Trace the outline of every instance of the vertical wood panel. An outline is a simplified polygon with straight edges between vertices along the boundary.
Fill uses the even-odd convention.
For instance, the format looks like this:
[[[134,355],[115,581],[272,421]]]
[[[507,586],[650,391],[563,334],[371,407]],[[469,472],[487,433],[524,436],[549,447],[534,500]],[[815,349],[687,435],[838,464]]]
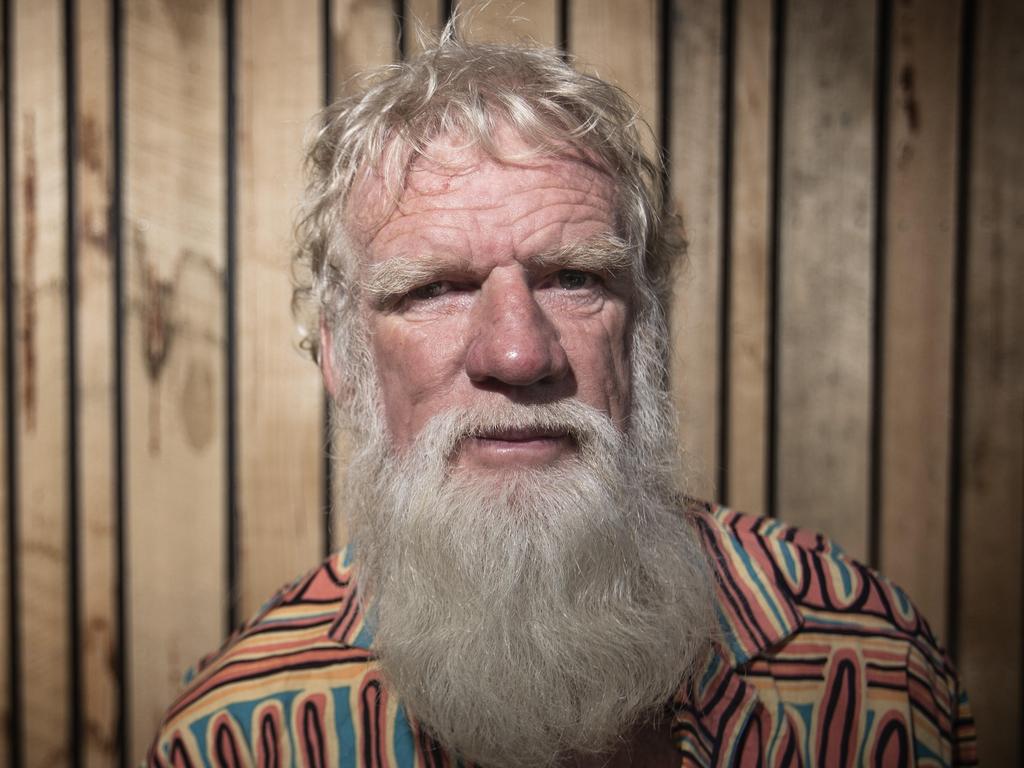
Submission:
[[[239,345],[238,440],[239,448],[239,595],[241,616],[248,616],[279,587],[317,562],[323,549],[322,409],[323,397],[317,369],[298,352],[290,309],[291,286],[288,278],[292,239],[292,217],[302,189],[300,170],[303,137],[310,119],[322,104],[323,65],[320,4],[311,0],[286,6],[272,0],[247,0],[239,3],[239,172],[238,337]]]
[[[729,341],[728,424],[727,446],[728,488],[720,489],[731,506],[756,514],[766,513],[766,484],[768,381],[767,366],[771,280],[770,269],[772,167],[773,27],[773,3],[760,0],[737,0],[736,17],[733,148],[732,220],[724,225],[732,228],[731,270],[727,277],[731,294],[728,324]]]
[[[1011,765],[1020,763],[1022,748],[1022,618],[1024,578],[1024,477],[1024,287],[1024,78],[1024,7],[1014,0],[978,4],[973,103],[966,287],[966,323],[964,341],[961,530],[960,656],[963,675],[974,706],[979,735],[980,762],[984,765]]]
[[[722,0],[674,0],[670,150],[672,194],[682,213],[688,242],[688,260],[676,283],[672,320],[674,352],[672,371],[674,393],[680,412],[680,433],[687,459],[689,492],[701,498],[715,498],[718,465],[719,375],[722,236]]]
[[[331,12],[332,36],[330,68],[335,92],[330,96],[340,96],[346,91],[345,86],[349,78],[368,68],[389,63],[398,58],[397,25],[390,0],[365,0],[354,2],[350,0],[335,0]],[[347,436],[335,435],[331,448],[333,452],[332,488],[333,512],[330,528],[330,547],[338,550],[347,543],[347,519],[343,490],[345,473],[351,451]]]
[[[218,646],[225,633],[225,477],[224,352],[225,134],[224,21],[220,4],[209,2],[170,3],[142,0],[125,5],[125,139],[124,220],[126,311],[125,351],[126,381],[127,542],[129,589],[129,760],[139,759],[153,736],[158,719],[179,688],[183,672],[203,654]]]
[[[16,372],[15,384],[18,457],[18,520],[20,641],[21,697],[18,703],[25,758],[28,765],[59,765],[70,760],[70,693],[69,640],[68,522],[67,325],[65,122],[62,4],[57,1],[19,0],[14,7],[14,36],[19,42],[14,51],[13,188]]]
[[[873,0],[860,0],[839,4],[817,0],[794,0],[788,6],[785,46],[781,220],[777,513],[782,520],[826,532],[853,556],[865,560],[868,548],[868,515],[873,233],[873,101],[876,10]]]
[[[397,29],[393,2],[389,0],[331,0],[331,61],[327,63],[331,70],[334,93],[329,95],[333,98],[342,94],[347,80],[370,67],[391,63],[397,58]]]
[[[499,0],[495,3],[484,0],[462,0],[456,4],[459,12],[468,12],[473,40],[514,43],[528,38],[547,46],[556,46],[558,35],[558,2],[554,0]]]
[[[76,0],[75,88],[77,92],[76,139],[77,209],[73,212],[77,247],[77,294],[76,321],[78,352],[77,390],[79,427],[79,521],[80,571],[77,575],[80,606],[81,731],[84,741],[79,747],[84,765],[99,768],[119,763],[117,660],[119,656],[116,566],[117,560],[114,447],[114,289],[111,207],[112,203],[112,76],[111,3],[106,0]]]
[[[885,226],[882,390],[880,532],[880,569],[906,589],[937,630],[945,627],[948,590],[949,450],[957,165],[957,83],[959,68],[960,0],[937,2],[904,2],[894,4],[890,87]]]
[[[7,90],[8,34],[7,21],[9,15],[6,3],[0,10],[0,100],[0,148],[0,180],[4,184],[3,201],[0,205],[0,242],[5,251],[0,255],[0,289],[3,293],[5,306],[0,307],[0,518],[0,613],[0,759],[7,759],[11,748],[11,724],[9,662],[11,649],[9,645],[10,612],[9,597],[9,564],[12,553],[8,536],[8,514],[10,498],[10,478],[8,472],[8,455],[9,425],[7,421],[8,397],[11,393],[11,383],[8,379],[7,347],[7,290],[12,277],[7,268],[7,256],[8,228],[6,200],[11,188],[6,161],[7,120],[11,117],[10,95]]]
[[[419,33],[423,31],[435,33],[439,32],[444,22],[444,0],[405,0],[404,38],[406,54],[410,56],[414,55],[422,50]]]
[[[569,50],[578,60],[575,64],[585,71],[589,71],[619,86],[639,104],[641,116],[652,128],[658,125],[659,90],[658,75],[658,21],[656,0],[640,0],[634,3],[623,3],[612,0],[567,0],[570,4],[569,17]],[[648,144],[649,151],[655,151],[654,141]]]

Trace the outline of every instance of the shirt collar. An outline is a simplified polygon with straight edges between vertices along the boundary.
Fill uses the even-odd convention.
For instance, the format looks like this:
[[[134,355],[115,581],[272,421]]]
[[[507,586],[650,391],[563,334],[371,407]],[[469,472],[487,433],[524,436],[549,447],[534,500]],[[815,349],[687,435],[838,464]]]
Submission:
[[[745,515],[720,506],[702,505],[696,517],[714,572],[718,597],[717,612],[723,633],[721,652],[733,668],[739,667],[790,637],[801,627],[803,620],[791,591],[786,585],[786,577],[796,580],[799,565],[793,560],[791,545],[775,534],[782,526],[772,519]]]
[[[373,635],[370,627],[366,621],[362,604],[358,597],[358,591],[354,574],[353,551],[352,546],[346,546],[331,558],[330,567],[334,573],[336,581],[345,586],[336,617],[327,634],[333,640],[345,646],[369,651],[373,641]]]
[[[791,592],[784,585],[783,569],[796,570],[784,542],[771,535],[780,526],[771,519],[741,515],[721,506],[702,505],[693,511],[712,565],[718,597],[717,612],[723,634],[720,651],[731,667],[739,667],[791,636],[803,623]],[[332,639],[349,647],[370,650],[374,636],[356,595],[351,548],[346,547],[334,556],[331,565],[339,581],[349,584],[329,634]]]

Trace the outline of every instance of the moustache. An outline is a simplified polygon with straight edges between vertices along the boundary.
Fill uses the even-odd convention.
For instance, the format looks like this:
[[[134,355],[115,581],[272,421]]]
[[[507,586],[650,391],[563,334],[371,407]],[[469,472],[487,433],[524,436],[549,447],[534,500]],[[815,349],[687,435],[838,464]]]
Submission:
[[[576,399],[568,399],[548,403],[526,404],[509,401],[472,405],[443,412],[432,417],[424,427],[410,450],[416,454],[433,456],[449,462],[456,454],[464,441],[475,438],[506,439],[514,440],[535,437],[567,437],[575,443],[582,456],[590,455],[601,446],[614,447],[620,444],[623,437],[608,414]]]

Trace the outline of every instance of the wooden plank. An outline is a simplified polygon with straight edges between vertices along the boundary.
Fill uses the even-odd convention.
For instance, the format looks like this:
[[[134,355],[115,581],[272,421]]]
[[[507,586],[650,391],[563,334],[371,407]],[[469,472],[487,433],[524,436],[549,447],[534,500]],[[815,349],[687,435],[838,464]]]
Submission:
[[[767,510],[765,494],[766,486],[768,375],[767,371],[771,285],[770,264],[773,125],[771,95],[773,91],[773,2],[738,0],[735,7],[735,50],[733,106],[732,219],[724,225],[731,227],[731,266],[728,278],[730,294],[729,339],[729,368],[727,457],[727,487],[720,490],[730,506],[755,514],[764,514]]]
[[[202,655],[217,647],[225,634],[225,374],[223,273],[225,261],[225,91],[223,16],[219,4],[142,0],[125,5],[125,129],[124,228],[126,311],[125,343],[127,495],[127,568],[130,576],[128,613],[129,759],[138,759],[146,749],[162,713],[180,687],[183,672]]]
[[[892,44],[887,162],[885,270],[881,446],[880,569],[906,589],[937,630],[945,628],[948,590],[949,428],[951,414],[953,309],[956,223],[958,77],[961,1],[923,2],[893,4]]]
[[[239,590],[241,616],[247,616],[284,583],[313,566],[323,553],[322,391],[316,367],[296,350],[294,323],[290,313],[291,288],[289,274],[293,213],[302,191],[301,164],[304,131],[322,102],[321,6],[312,0],[286,6],[272,0],[247,0],[239,4],[238,158],[239,204],[238,302]]]
[[[866,559],[868,549],[869,434],[871,419],[871,318],[872,314],[874,106],[876,8],[873,0],[858,0],[841,4],[817,0],[793,0],[786,14],[783,112],[780,275],[777,470],[777,513],[782,520],[825,532],[856,558]]]
[[[77,255],[77,302],[75,323],[78,349],[77,402],[79,425],[79,570],[78,577],[81,692],[80,709],[82,742],[78,746],[83,764],[99,768],[120,763],[120,740],[118,736],[119,684],[115,660],[121,656],[118,641],[118,595],[114,449],[115,402],[114,275],[111,210],[113,174],[112,141],[112,74],[111,5],[107,0],[77,0],[75,5],[76,35],[75,87],[77,92],[76,145],[77,208],[74,212]]]
[[[9,432],[7,417],[7,399],[11,391],[6,362],[7,356],[7,306],[0,308],[0,507],[2,518],[0,525],[0,623],[0,659],[5,660],[0,667],[0,755],[10,755],[12,719],[11,721],[9,665],[6,661],[10,658],[9,631],[11,618],[9,600],[9,567],[11,552],[8,539],[8,518],[10,483],[7,448]],[[0,114],[4,118],[0,123],[0,146],[4,145],[10,100],[6,88],[6,55],[0,57]],[[0,286],[6,301],[8,282],[13,276],[8,273],[6,255],[0,258]],[[6,205],[0,205],[0,242],[6,243],[9,223],[6,218]],[[11,188],[5,154],[0,151],[0,177],[7,190]],[[7,51],[7,28],[6,19],[0,25],[0,50]]]
[[[437,34],[444,24],[444,0],[405,0],[404,38],[406,55],[411,56],[417,54],[422,50],[421,34],[424,32]]]
[[[556,46],[558,39],[558,3],[554,0],[462,0],[455,5],[459,13],[466,13],[472,40],[510,43],[531,40],[547,46]]]
[[[345,92],[345,83],[352,77],[370,67],[391,63],[398,57],[396,19],[392,0],[331,0],[331,21],[332,59],[329,63],[334,91],[330,96],[335,97]]]
[[[1024,428],[1024,237],[1024,79],[1024,6],[1014,0],[977,4],[976,53],[971,127],[966,312],[963,369],[964,403],[960,469],[962,482],[960,540],[961,575],[959,642],[960,666],[972,701],[978,729],[980,765],[1018,765],[1024,752],[1022,740],[1022,588],[1024,584]]]
[[[715,498],[718,463],[720,312],[721,297],[722,123],[722,0],[675,0],[671,62],[673,67],[670,140],[672,193],[684,220],[688,243],[688,265],[677,275],[672,314],[673,354],[671,374],[680,415],[679,430],[686,456],[688,492],[705,499]]]
[[[390,0],[363,0],[359,3],[348,0],[335,0],[331,10],[332,60],[330,64],[336,97],[346,92],[346,83],[352,76],[368,68],[393,62],[399,57],[396,20]],[[331,448],[333,459],[332,480],[332,518],[330,528],[330,547],[338,550],[347,543],[347,516],[345,512],[344,477],[351,451],[347,435],[334,435]]]
[[[17,705],[26,765],[58,765],[70,762],[69,659],[68,503],[67,340],[66,207],[63,5],[56,0],[19,0],[15,3],[12,39],[17,39],[13,64],[12,177],[15,299],[16,411],[18,490],[18,571],[21,695]]]
[[[577,59],[577,66],[616,84],[638,103],[641,117],[657,131],[659,113],[658,70],[658,3],[654,0],[640,0],[634,3],[624,3],[611,0],[567,0],[569,4],[569,50]],[[645,142],[648,150],[655,150],[655,141]]]

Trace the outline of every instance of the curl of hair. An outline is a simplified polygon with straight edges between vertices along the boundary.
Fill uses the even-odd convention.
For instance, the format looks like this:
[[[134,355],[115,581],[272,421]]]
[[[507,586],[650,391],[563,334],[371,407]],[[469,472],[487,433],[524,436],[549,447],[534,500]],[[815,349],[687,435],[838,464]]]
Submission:
[[[501,45],[466,42],[454,21],[415,59],[371,70],[349,85],[351,93],[324,109],[307,151],[307,192],[296,230],[297,247],[293,260],[293,310],[299,323],[303,347],[317,360],[319,323],[331,329],[343,376],[369,366],[364,334],[355,314],[359,296],[357,247],[347,231],[345,209],[354,182],[361,173],[375,173],[396,201],[409,168],[438,136],[456,136],[498,160],[518,162],[529,158],[507,156],[499,143],[500,132],[510,127],[531,150],[531,157],[579,156],[608,174],[616,184],[619,233],[633,254],[637,317],[666,329],[672,271],[686,249],[676,217],[668,212],[664,199],[661,160],[645,155],[641,134],[650,132],[631,100],[617,87],[573,68],[559,51],[530,44]],[[667,332],[660,334],[662,359],[667,355]]]

